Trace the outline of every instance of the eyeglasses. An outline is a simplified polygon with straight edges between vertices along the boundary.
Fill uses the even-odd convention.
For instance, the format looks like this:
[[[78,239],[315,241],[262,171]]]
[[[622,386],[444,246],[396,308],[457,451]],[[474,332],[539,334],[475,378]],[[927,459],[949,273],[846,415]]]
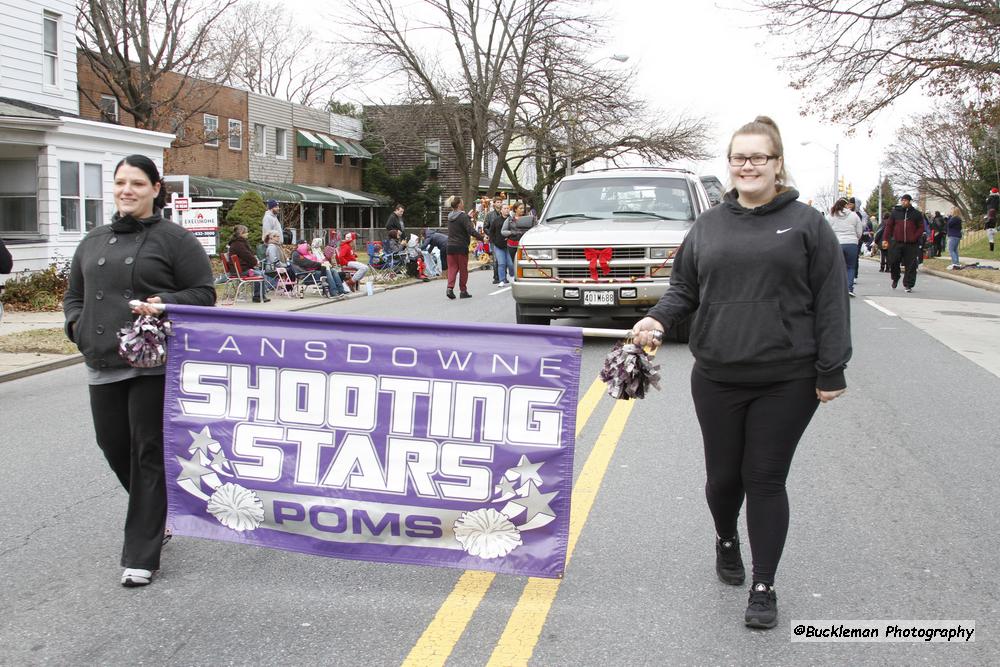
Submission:
[[[762,166],[768,163],[769,160],[776,159],[781,156],[773,155],[763,155],[758,154],[749,156],[737,155],[729,155],[728,160],[729,164],[734,167],[742,167],[749,161],[751,165],[758,166]]]

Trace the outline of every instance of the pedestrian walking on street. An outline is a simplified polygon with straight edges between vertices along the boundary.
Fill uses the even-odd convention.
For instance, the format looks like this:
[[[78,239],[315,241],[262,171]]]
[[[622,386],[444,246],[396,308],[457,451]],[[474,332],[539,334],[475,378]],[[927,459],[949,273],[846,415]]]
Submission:
[[[160,565],[167,508],[163,445],[164,368],[132,368],[118,353],[117,331],[135,315],[159,314],[152,304],[214,305],[216,297],[211,266],[203,248],[191,232],[162,218],[165,190],[156,165],[146,156],[131,155],[115,166],[113,187],[116,210],[110,225],[97,226],[84,237],[74,253],[64,305],[66,335],[78,346],[86,362],[91,408],[98,445],[129,497],[124,528],[121,585],[128,587],[148,585]],[[128,305],[132,299],[144,302],[133,309]]]
[[[955,206],[951,212],[946,224],[947,232],[947,245],[952,264],[950,268],[955,269],[960,267],[959,253],[958,252],[959,243],[962,237],[962,226],[961,211]]]
[[[460,292],[460,298],[472,298],[467,288],[468,274],[468,258],[470,241],[473,237],[481,241],[485,238],[475,228],[468,214],[462,210],[463,203],[461,197],[452,196],[445,202],[451,209],[448,218],[447,260],[447,287],[446,296],[450,299],[456,298],[454,291],[457,275]]]
[[[721,204],[702,213],[675,255],[669,290],[632,330],[637,345],[656,345],[661,335],[696,312],[689,344],[695,360],[691,378],[692,394],[703,437],[707,476],[706,496],[716,530],[716,574],[725,584],[740,585],[746,580],[736,523],[745,497],[747,506],[747,527],[752,556],[752,584],[744,620],[747,627],[772,628],[778,623],[774,581],[790,521],[786,480],[797,445],[820,402],[827,403],[846,391],[844,371],[852,354],[845,263],[836,237],[821,213],[797,200],[800,193],[788,184],[780,133],[771,118],[759,117],[734,133],[727,154],[733,186]]]
[[[901,273],[901,263],[903,267],[903,283],[906,292],[911,292],[915,285],[916,277],[924,236],[924,215],[912,205],[912,197],[905,193],[900,199],[900,203],[891,210],[885,228],[883,239],[889,243],[888,251],[889,255],[888,260],[891,276],[891,288],[897,288]]]
[[[837,238],[842,251],[847,273],[846,282],[849,295],[854,296],[854,282],[858,265],[858,244],[863,231],[863,224],[861,218],[848,206],[849,202],[844,198],[839,198],[831,208],[830,214],[826,218]]]

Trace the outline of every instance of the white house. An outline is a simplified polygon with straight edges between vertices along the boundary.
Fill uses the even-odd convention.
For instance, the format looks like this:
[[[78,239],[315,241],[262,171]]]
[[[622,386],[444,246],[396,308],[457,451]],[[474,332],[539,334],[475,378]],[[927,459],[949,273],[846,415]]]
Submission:
[[[35,0],[29,3],[0,0],[0,135],[0,236],[13,254],[15,271],[41,269],[59,258],[70,258],[84,234],[95,226],[109,222],[113,210],[113,168],[123,156],[138,153],[147,155],[162,168],[164,149],[171,145],[172,135],[79,119],[75,32],[76,12],[73,0]]]

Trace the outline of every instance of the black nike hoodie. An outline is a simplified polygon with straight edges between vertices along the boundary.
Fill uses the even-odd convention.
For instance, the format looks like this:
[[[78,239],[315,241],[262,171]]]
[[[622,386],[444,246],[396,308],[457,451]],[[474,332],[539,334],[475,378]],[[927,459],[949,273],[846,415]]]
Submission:
[[[722,204],[701,214],[674,258],[670,289],[648,313],[668,329],[696,310],[689,343],[697,367],[711,380],[735,383],[763,383],[815,377],[817,389],[828,391],[846,388],[844,370],[852,354],[845,262],[834,232],[818,211],[798,201],[798,191],[789,188],[764,205],[750,210],[739,205],[735,189],[726,194]]]

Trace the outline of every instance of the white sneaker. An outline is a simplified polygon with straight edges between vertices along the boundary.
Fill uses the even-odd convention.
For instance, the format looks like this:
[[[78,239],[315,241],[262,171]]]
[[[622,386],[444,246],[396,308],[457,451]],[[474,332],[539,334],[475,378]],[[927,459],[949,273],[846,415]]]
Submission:
[[[145,569],[128,568],[124,570],[121,580],[121,585],[127,587],[138,587],[148,585],[153,577],[153,572]]]
[[[499,288],[503,288],[507,286],[508,284],[505,282],[502,281],[497,284],[498,289]]]

